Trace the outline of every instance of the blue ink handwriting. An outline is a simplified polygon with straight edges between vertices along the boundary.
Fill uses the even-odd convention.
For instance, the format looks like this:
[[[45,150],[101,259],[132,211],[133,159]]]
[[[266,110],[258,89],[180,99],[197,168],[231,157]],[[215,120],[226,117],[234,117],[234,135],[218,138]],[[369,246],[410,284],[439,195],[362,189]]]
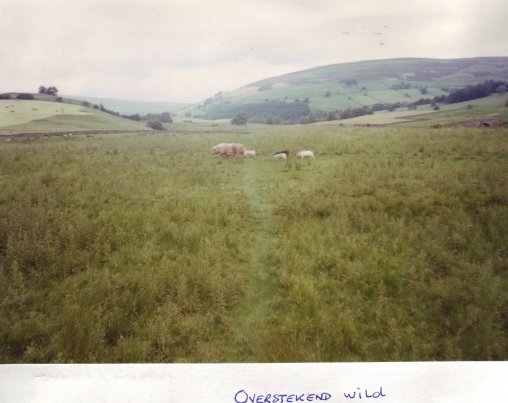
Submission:
[[[287,403],[306,402],[325,401],[330,399],[332,395],[324,392],[320,393],[306,393],[298,394],[294,393],[284,394],[273,394],[269,393],[265,394],[250,394],[242,389],[237,392],[234,396],[234,401],[237,403]]]
[[[380,397],[386,397],[386,394],[383,393],[383,387],[381,386],[378,391],[372,392],[370,395],[368,389],[363,389],[363,393],[358,387],[356,391],[355,391],[348,393],[344,393],[344,397],[348,399],[355,399],[372,398],[376,399]]]

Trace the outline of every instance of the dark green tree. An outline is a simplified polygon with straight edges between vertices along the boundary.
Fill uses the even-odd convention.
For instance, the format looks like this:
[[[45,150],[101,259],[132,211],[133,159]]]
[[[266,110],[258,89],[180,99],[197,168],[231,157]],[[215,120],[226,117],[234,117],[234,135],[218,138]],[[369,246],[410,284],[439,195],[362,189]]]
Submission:
[[[152,120],[147,123],[147,126],[155,130],[164,130],[164,127],[160,121],[156,120]]]
[[[234,117],[231,121],[231,124],[238,125],[246,125],[248,120],[248,118],[246,114],[244,113],[240,113]]]
[[[58,90],[55,86],[52,86],[47,88],[47,93],[48,95],[57,96],[59,91]]]
[[[34,96],[32,94],[28,93],[19,93],[16,98],[19,99],[25,100],[29,100],[34,99]]]
[[[327,115],[326,120],[329,121],[337,120],[338,119],[336,114],[333,112],[329,112]]]
[[[58,90],[55,86],[46,87],[44,86],[40,86],[38,92],[40,94],[44,94],[48,95],[57,96],[59,91]]]

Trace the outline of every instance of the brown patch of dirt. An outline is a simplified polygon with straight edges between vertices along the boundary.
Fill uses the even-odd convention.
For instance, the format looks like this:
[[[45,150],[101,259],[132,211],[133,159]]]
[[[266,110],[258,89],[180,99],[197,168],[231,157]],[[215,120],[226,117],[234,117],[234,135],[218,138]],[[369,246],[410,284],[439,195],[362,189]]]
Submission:
[[[472,120],[468,120],[463,122],[466,126],[471,127],[480,127],[495,128],[505,123],[503,120],[499,119],[476,119]]]

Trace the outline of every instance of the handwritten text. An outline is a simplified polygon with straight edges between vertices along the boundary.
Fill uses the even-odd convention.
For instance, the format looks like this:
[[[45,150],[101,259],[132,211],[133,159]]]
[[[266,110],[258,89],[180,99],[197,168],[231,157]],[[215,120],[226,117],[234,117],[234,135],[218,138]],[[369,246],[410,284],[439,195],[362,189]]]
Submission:
[[[277,393],[255,394],[250,394],[244,390],[239,390],[234,396],[234,401],[237,403],[286,403],[307,402],[324,401],[331,399],[332,395],[324,392],[320,393],[306,393],[298,394],[294,393],[284,394]]]
[[[379,390],[374,391],[369,393],[369,389],[363,389],[357,388],[357,390],[352,392],[346,393],[344,393],[344,397],[348,399],[353,399],[372,398],[376,399],[380,397],[384,397],[387,395],[383,393],[383,387],[380,387]]]

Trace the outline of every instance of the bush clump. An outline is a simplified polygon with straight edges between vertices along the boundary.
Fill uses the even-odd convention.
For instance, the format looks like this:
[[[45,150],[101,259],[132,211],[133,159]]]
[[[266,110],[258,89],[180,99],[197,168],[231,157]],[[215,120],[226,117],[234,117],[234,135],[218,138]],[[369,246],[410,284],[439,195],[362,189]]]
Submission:
[[[147,124],[147,126],[155,130],[164,130],[164,126],[162,124],[159,120],[150,120]]]
[[[34,98],[34,96],[32,94],[28,93],[21,93],[16,96],[17,99],[28,100],[33,100]]]
[[[230,122],[234,125],[246,125],[248,121],[248,116],[244,113],[240,113],[234,117]]]

